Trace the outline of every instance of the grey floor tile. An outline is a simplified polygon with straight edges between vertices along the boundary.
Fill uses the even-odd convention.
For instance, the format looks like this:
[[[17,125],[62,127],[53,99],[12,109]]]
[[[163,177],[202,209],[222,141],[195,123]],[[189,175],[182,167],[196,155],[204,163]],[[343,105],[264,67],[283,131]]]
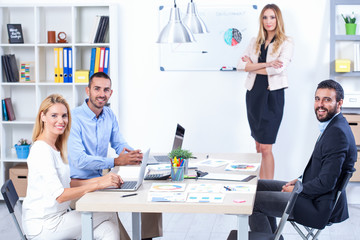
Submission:
[[[202,214],[187,214],[165,213],[163,215],[163,223],[164,235],[160,238],[156,238],[156,240],[225,240],[232,229],[236,229],[237,225],[237,217],[232,215]],[[360,205],[355,205],[351,204],[349,207],[349,212],[350,218],[342,223],[334,224],[331,226],[326,228],[321,234],[319,240],[360,240]],[[5,201],[0,201],[0,239],[17,239],[19,238],[13,222],[4,202]],[[287,223],[283,235],[286,240],[299,240],[300,238],[296,231],[293,228],[290,223]],[[130,235],[131,237],[131,213],[119,213],[119,217]]]

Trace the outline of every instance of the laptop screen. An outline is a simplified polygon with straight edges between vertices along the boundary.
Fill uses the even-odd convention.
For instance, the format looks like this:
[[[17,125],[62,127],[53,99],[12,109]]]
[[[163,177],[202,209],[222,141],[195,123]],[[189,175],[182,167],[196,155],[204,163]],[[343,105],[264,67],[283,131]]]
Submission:
[[[176,149],[180,147],[181,149],[182,145],[185,132],[185,129],[179,124],[177,124],[176,132],[175,136],[172,150]]]

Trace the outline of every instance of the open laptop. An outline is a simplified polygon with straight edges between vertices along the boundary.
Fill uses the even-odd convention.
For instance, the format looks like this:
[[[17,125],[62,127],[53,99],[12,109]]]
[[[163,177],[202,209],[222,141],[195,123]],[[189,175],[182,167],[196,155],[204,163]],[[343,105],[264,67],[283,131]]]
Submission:
[[[124,183],[119,187],[121,188],[110,188],[102,189],[102,191],[121,191],[128,192],[135,191],[140,187],[143,182],[145,174],[146,167],[148,163],[150,151],[150,149],[143,154],[143,158],[140,169],[137,181],[124,181]]]
[[[185,129],[179,124],[177,124],[177,126],[174,139],[172,150],[176,149],[180,147],[180,148],[182,147],[185,131]],[[151,157],[148,163],[149,164],[154,164],[169,163],[170,161],[169,157],[166,155],[156,155]]]

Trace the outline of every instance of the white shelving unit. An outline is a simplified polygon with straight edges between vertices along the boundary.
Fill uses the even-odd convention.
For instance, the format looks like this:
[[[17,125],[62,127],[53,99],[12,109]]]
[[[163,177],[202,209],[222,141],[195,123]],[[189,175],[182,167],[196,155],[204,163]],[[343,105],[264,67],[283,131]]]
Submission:
[[[353,64],[351,66],[351,71],[343,73],[335,72],[335,59],[350,59],[353,63],[354,57],[354,43],[360,43],[360,38],[359,21],[357,18],[357,23],[358,27],[357,30],[356,35],[345,35],[345,21],[342,19],[341,14],[347,15],[353,13],[358,14],[360,11],[360,4],[359,0],[331,0],[330,3],[330,78],[340,81],[344,89],[347,94],[360,94],[360,83],[359,85],[360,72],[353,71]],[[346,113],[353,113],[360,114],[360,108],[351,108],[344,105],[343,112]]]
[[[0,121],[0,130],[1,145],[0,152],[0,186],[9,178],[9,168],[26,160],[18,159],[13,145],[21,138],[31,139],[34,121],[40,104],[45,97],[53,93],[62,94],[68,101],[71,108],[81,105],[87,96],[85,92],[86,83],[64,83],[54,83],[54,47],[71,47],[73,51],[73,76],[76,70],[90,69],[90,63],[91,47],[110,47],[110,66],[117,66],[118,60],[117,36],[118,32],[117,6],[110,4],[90,4],[82,5],[56,4],[55,3],[38,5],[31,3],[26,4],[0,5],[0,21],[1,25],[0,38],[0,55],[9,54],[15,54],[18,66],[23,61],[35,61],[35,82],[31,83],[7,83],[3,67],[0,68],[0,99],[11,97],[16,117],[16,121]],[[109,25],[109,39],[108,43],[94,44],[89,43],[96,15],[108,15],[110,20]],[[25,44],[9,44],[6,23],[21,23]],[[66,32],[68,44],[47,44],[47,31],[56,31],[56,40],[58,32]],[[118,96],[115,90],[111,100],[111,107],[118,116]],[[118,72],[117,67],[109,68],[109,76],[117,80]],[[114,89],[119,88],[116,80],[111,84]]]

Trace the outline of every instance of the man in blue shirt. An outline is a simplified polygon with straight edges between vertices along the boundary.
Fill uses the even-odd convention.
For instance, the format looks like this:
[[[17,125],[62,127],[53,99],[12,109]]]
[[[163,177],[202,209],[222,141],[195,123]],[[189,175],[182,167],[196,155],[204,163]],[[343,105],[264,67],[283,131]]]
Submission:
[[[108,75],[102,72],[98,72],[91,76],[88,87],[86,87],[86,92],[89,97],[82,105],[75,108],[71,113],[72,119],[70,135],[68,141],[68,157],[72,181],[71,182],[72,186],[76,186],[81,185],[82,179],[90,179],[102,176],[103,170],[113,168],[114,166],[135,165],[140,164],[143,156],[140,150],[133,150],[124,139],[119,130],[119,126],[115,115],[110,108],[106,105],[113,92],[111,88],[111,80]],[[157,237],[162,235],[162,219],[161,214],[142,214],[142,236],[145,238]],[[118,155],[116,158],[107,158],[109,142]],[[129,239],[128,235],[121,228],[121,239]]]

